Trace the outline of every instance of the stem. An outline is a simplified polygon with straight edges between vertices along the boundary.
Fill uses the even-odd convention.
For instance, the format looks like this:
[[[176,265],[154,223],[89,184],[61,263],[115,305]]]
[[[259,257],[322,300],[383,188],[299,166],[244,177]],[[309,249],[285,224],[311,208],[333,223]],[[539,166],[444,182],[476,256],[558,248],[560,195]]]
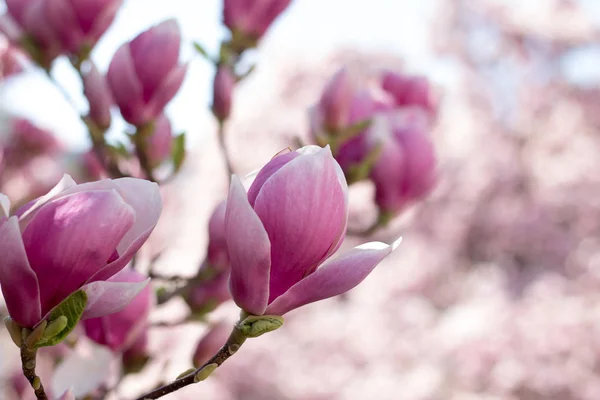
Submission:
[[[218,136],[219,144],[223,154],[224,159],[226,166],[228,177],[230,180],[234,172],[232,167],[230,158],[229,157],[225,140],[225,136],[224,121],[219,121],[218,128]]]
[[[133,141],[135,146],[136,154],[138,158],[140,165],[148,180],[155,182],[157,182],[154,176],[153,171],[153,167],[147,153],[147,138],[153,133],[154,127],[152,123],[139,127],[133,137]]]
[[[48,400],[48,396],[46,394],[43,386],[40,379],[36,374],[35,370],[36,364],[36,357],[37,349],[28,349],[24,339],[21,348],[21,356],[22,368],[23,374],[29,382],[33,389],[38,400]]]
[[[99,162],[109,174],[113,178],[127,177],[128,175],[122,172],[111,155],[106,153],[106,143],[104,137],[104,131],[95,125],[92,121],[88,121],[86,117],[80,114],[76,105],[73,99],[65,89],[51,74],[50,69],[44,69],[48,78],[61,93],[66,101],[69,103],[86,127],[90,138],[95,155]],[[81,69],[81,63],[73,64],[81,79],[83,79],[83,75]]]
[[[138,398],[135,400],[140,400],[157,399],[161,397],[174,392],[184,387],[199,382],[207,376],[199,377],[204,369],[211,366],[211,364],[215,364],[219,366],[225,362],[230,357],[237,352],[246,339],[236,325],[229,337],[226,343],[212,358],[199,368],[180,378],[179,378],[172,382]]]

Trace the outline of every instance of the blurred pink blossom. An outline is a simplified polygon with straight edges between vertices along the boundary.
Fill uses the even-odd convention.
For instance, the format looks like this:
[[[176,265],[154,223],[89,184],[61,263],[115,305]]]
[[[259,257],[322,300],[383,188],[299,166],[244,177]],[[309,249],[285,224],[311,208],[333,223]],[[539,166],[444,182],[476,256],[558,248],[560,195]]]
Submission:
[[[290,4],[292,0],[263,0],[259,1],[251,0],[225,0],[223,8],[223,23],[231,30],[245,36],[249,36],[253,40],[258,40],[262,37],[273,22]]]
[[[235,76],[231,68],[226,65],[219,65],[217,68],[213,83],[213,98],[212,111],[219,121],[222,121],[228,118],[231,112],[233,91],[235,84]]]
[[[179,90],[185,76],[187,66],[179,64],[179,59],[181,36],[179,27],[176,21],[172,19],[161,23],[140,34],[130,42],[122,45],[116,52],[110,64],[107,75],[107,79],[115,100],[121,111],[123,118],[128,122],[136,126],[140,126],[153,121],[162,113],[165,106]]]
[[[153,166],[157,166],[169,158],[171,154],[173,139],[173,135],[170,121],[166,115],[162,114],[155,119],[153,130],[148,139],[147,148],[148,158]]]
[[[89,103],[89,109],[88,118],[92,121],[101,129],[106,129],[110,126],[111,120],[111,107],[114,102],[108,84],[104,75],[100,73],[94,64],[90,63],[88,70],[83,73],[83,78],[84,93]]]

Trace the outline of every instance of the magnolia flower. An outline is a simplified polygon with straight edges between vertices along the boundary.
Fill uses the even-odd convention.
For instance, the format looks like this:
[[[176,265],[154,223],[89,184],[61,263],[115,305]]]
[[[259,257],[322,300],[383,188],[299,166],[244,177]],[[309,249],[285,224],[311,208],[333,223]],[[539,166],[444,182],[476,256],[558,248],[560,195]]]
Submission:
[[[273,22],[290,4],[292,0],[264,0],[260,1],[252,0],[224,0],[223,13],[223,22],[230,30],[238,32],[251,38],[256,41],[261,38]]]
[[[12,320],[24,327],[31,328],[47,317],[50,312],[74,291],[83,290],[88,296],[82,319],[101,317],[119,311],[141,291],[147,282],[120,282],[113,277],[126,266],[154,229],[161,211],[161,199],[157,184],[142,180],[130,178],[100,181],[78,185],[66,174],[59,184],[47,194],[18,209],[14,215],[8,216],[9,202],[5,196],[0,195],[0,269],[0,285]]]
[[[229,257],[227,252],[225,230],[225,217],[227,201],[222,201],[214,210],[209,220],[208,232],[209,240],[206,261],[209,266],[213,269],[221,271],[229,270]]]
[[[129,349],[138,339],[144,335],[148,325],[148,317],[152,306],[153,298],[153,294],[150,286],[146,286],[128,305],[119,312],[98,318],[87,319],[83,323],[85,330],[87,336],[96,343],[109,347],[113,352],[120,352]],[[124,270],[114,276],[114,280],[120,282],[143,282],[147,278],[134,270]]]
[[[113,98],[104,75],[97,69],[95,65],[91,64],[88,70],[84,72],[82,77],[85,97],[89,100],[89,109],[88,118],[92,121],[101,129],[107,129],[111,123],[111,107],[114,102]]]
[[[378,157],[370,172],[370,178],[375,186],[375,202],[383,212],[395,214],[403,210],[407,205],[424,197],[429,193],[436,183],[436,161],[435,150],[426,132],[418,128],[424,123],[417,115],[413,118],[393,120],[393,116],[382,116],[376,117],[366,136],[365,146],[369,149],[379,145],[380,151]]]
[[[181,37],[179,27],[176,21],[172,19],[161,23],[140,34],[130,42],[122,45],[116,52],[110,64],[107,75],[107,79],[115,100],[121,111],[123,118],[131,124],[138,126],[151,122],[161,114],[165,106],[173,97],[180,88],[186,73],[186,65],[179,65],[179,57]]]
[[[348,199],[347,186],[342,170],[334,159],[328,147],[307,146],[297,151],[278,155],[262,168],[247,193],[238,177],[233,175],[227,204],[225,222],[226,241],[231,264],[231,274],[230,285],[232,296],[237,305],[250,314],[259,315],[267,314],[280,315],[306,304],[344,293],[357,285],[393,250],[393,246],[377,243],[360,246],[332,261],[327,261],[340,246],[345,236],[348,212]]]
[[[122,4],[124,0],[42,0],[45,4],[45,17],[55,33],[56,38],[60,43],[63,50],[75,54],[83,53],[89,52],[112,23],[118,10]]]
[[[30,55],[35,56],[35,61],[48,68],[54,59],[59,55],[62,49],[58,36],[48,17],[48,8],[52,6],[53,1],[43,0],[7,0],[6,3],[8,13],[12,20],[18,24],[24,34],[26,34],[35,41],[30,44],[35,45],[37,55],[33,53]],[[9,25],[13,22],[4,22],[3,25]]]

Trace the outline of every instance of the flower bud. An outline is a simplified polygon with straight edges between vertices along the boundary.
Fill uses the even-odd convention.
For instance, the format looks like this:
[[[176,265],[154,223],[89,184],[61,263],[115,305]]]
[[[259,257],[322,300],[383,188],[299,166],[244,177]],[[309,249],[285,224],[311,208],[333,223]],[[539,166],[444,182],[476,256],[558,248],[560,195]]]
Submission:
[[[247,194],[238,177],[233,175],[226,208],[225,224],[226,240],[231,266],[230,288],[234,301],[247,313],[255,315],[281,315],[300,306],[343,293],[360,283],[393,248],[381,243],[369,244],[368,249],[357,248],[331,262],[326,262],[340,246],[345,236],[348,211],[347,185],[342,170],[333,158],[328,147],[307,146],[295,152],[284,153],[275,157],[260,170]]]
[[[204,279],[191,281],[186,289],[185,299],[191,309],[194,313],[203,314],[212,311],[221,304],[231,299],[231,295],[229,289],[229,271],[223,271]]]
[[[334,132],[346,127],[349,125],[350,114],[354,99],[355,89],[351,76],[346,68],[342,68],[333,76],[325,88],[321,96],[318,106],[322,115],[323,120],[323,124],[327,132]]]
[[[10,316],[17,324],[30,329],[34,327],[52,311],[65,300],[80,293],[78,305],[83,307],[81,319],[95,318],[117,312],[127,304],[146,286],[147,282],[121,282],[116,274],[126,266],[151,233],[157,222],[161,209],[161,199],[157,185],[144,180],[129,178],[100,181],[78,185],[66,174],[59,184],[46,195],[27,204],[16,211],[15,215],[0,220],[0,261],[0,284]]]
[[[124,0],[45,0],[46,18],[63,50],[72,54],[83,56],[87,56],[96,43],[112,23],[118,10],[122,4]]]
[[[40,128],[27,119],[21,118],[16,118],[11,121],[11,129],[4,150],[5,163],[12,166],[21,166],[34,157],[44,155],[53,155],[60,149],[60,145],[54,136],[50,131]]]
[[[262,37],[273,22],[290,4],[292,0],[267,0],[259,1],[237,0],[224,0],[223,13],[223,23],[232,31],[247,37],[253,41],[257,41]]]
[[[208,331],[198,342],[193,356],[193,363],[194,367],[198,368],[206,363],[212,356],[216,354],[221,347],[225,344],[233,328],[232,324],[222,321],[221,321],[210,327]]]
[[[152,132],[148,139],[147,150],[147,154],[152,166],[155,167],[168,159],[171,155],[173,139],[171,124],[168,118],[163,113],[155,120]]]
[[[145,286],[131,302],[120,311],[103,317],[88,319],[83,322],[86,334],[90,339],[99,344],[106,346],[115,352],[121,352],[133,346],[140,336],[144,334],[147,329],[148,323],[148,318],[152,305],[152,292],[150,286]],[[147,278],[134,270],[125,270],[120,273],[118,278],[120,282],[143,282]]]
[[[391,94],[398,106],[416,106],[421,107],[434,115],[437,111],[437,103],[428,81],[425,77],[419,76],[409,76],[387,71],[382,75],[381,87],[390,94]]]
[[[225,65],[219,65],[214,78],[213,87],[213,102],[212,109],[213,113],[219,121],[223,121],[229,117],[232,105],[232,96],[235,83],[235,77],[231,68]]]
[[[222,271],[229,270],[230,265],[227,251],[225,233],[225,221],[226,201],[222,201],[215,209],[209,221],[209,226],[208,230],[209,236],[209,241],[207,255],[207,263],[213,270]]]
[[[367,136],[368,146],[382,146],[377,160],[371,169],[370,176],[375,186],[375,200],[381,211],[392,214],[396,214],[404,209],[408,205],[423,198],[434,187],[436,180],[435,170],[436,166],[435,152],[432,144],[425,132],[409,125],[399,125],[386,116],[377,117]]]
[[[44,0],[7,0],[6,2],[8,13],[12,20],[17,24],[24,34],[22,38],[26,39],[23,43],[24,47],[30,54],[33,59],[44,68],[49,68],[52,62],[60,53],[62,49],[57,33],[48,18],[48,9],[53,6],[56,2]],[[4,27],[11,23],[3,23]],[[15,32],[14,28],[9,30]]]
[[[136,126],[140,126],[153,121],[163,112],[165,106],[173,97],[179,89],[184,79],[187,67],[179,64],[180,43],[181,39],[179,26],[176,21],[171,19],[161,23],[140,34],[130,42],[122,45],[116,52],[110,64],[107,75],[107,80],[116,103],[119,107],[123,118],[128,122]]]
[[[83,78],[84,94],[89,103],[89,111],[88,115],[89,119],[95,123],[100,129],[105,130],[111,125],[111,111],[110,109],[113,103],[113,98],[105,78],[98,70],[95,65],[91,64],[89,70],[83,73]]]

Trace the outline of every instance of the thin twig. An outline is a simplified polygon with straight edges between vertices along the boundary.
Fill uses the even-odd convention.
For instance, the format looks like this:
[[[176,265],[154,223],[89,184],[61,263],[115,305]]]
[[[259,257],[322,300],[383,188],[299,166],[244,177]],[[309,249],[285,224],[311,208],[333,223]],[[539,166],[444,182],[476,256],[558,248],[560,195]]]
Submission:
[[[23,374],[28,381],[32,387],[38,400],[48,400],[48,396],[46,394],[42,383],[40,379],[36,374],[35,370],[36,364],[36,356],[37,350],[27,348],[26,340],[23,340],[21,346],[21,354],[22,370]]]
[[[228,179],[230,179],[234,172],[232,166],[229,156],[226,144],[225,137],[224,121],[219,121],[218,128],[218,138],[220,147],[223,155],[224,161],[226,166]]]
[[[174,392],[184,387],[198,382],[203,380],[216,368],[222,364],[230,357],[237,352],[247,338],[240,332],[236,326],[229,337],[226,343],[212,358],[199,368],[174,381],[136,399],[137,400],[157,399],[161,397]]]
[[[52,75],[49,69],[44,69],[48,78],[71,106],[80,119],[85,125],[92,144],[94,153],[99,162],[109,174],[113,178],[127,177],[128,175],[122,172],[111,155],[107,154],[106,148],[106,144],[103,131],[96,132],[94,131],[93,122],[87,120],[85,116],[80,114],[78,108],[73,99],[66,90]],[[74,66],[81,79],[83,79],[83,74],[81,70],[81,65],[74,65]]]

